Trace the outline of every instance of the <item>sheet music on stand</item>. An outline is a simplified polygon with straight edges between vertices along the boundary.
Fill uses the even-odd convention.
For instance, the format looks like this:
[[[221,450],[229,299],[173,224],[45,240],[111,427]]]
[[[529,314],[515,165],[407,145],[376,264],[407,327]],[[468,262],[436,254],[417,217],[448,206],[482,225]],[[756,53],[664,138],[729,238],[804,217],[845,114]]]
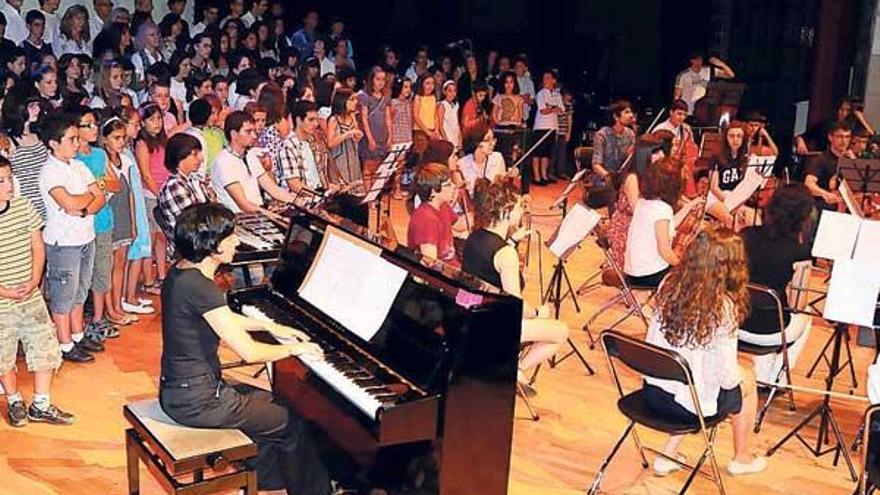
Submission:
[[[559,259],[566,259],[573,251],[599,223],[601,217],[596,211],[586,207],[581,203],[576,203],[563,218],[558,228],[547,241],[547,245],[550,252]]]
[[[396,173],[398,166],[398,158],[408,151],[412,144],[411,142],[394,144],[391,149],[378,167],[374,175],[374,179],[369,189],[361,202],[362,206],[376,200],[383,190],[388,180]]]
[[[579,171],[573,176],[564,189],[554,202],[549,208],[558,208],[567,198],[570,193],[579,185],[581,180],[586,174],[589,169],[585,168]]]
[[[854,215],[828,211],[823,211],[812,251],[813,256],[835,260],[823,313],[826,320],[872,327],[878,294],[880,294],[880,252],[877,248],[880,237],[880,221],[862,219]]]
[[[707,207],[711,206],[719,202],[723,202],[728,211],[733,211],[747,201],[760,188],[765,184],[768,178],[772,176],[773,168],[776,157],[772,156],[750,156],[748,165],[745,172],[743,180],[721,201],[711,193],[707,201]]]
[[[301,297],[366,341],[372,340],[384,321],[409,272],[380,257],[381,249],[335,227],[327,226],[320,248],[307,274],[298,290]]]

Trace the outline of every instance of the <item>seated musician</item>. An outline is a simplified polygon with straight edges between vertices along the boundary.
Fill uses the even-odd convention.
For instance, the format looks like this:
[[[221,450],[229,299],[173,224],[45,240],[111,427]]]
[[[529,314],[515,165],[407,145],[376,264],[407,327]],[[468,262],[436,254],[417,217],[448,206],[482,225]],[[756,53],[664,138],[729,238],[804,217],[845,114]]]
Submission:
[[[296,196],[312,199],[316,193],[323,198],[322,207],[329,212],[345,217],[362,226],[367,226],[368,214],[366,206],[360,204],[360,198],[343,192],[340,185],[332,181],[329,175],[329,167],[326,153],[317,153],[311,143],[314,138],[319,126],[318,108],[314,102],[302,100],[291,103],[290,116],[294,128],[275,157],[275,173],[278,183]]]
[[[470,235],[465,244],[463,255],[463,270],[492,284],[517,297],[522,297],[523,283],[518,254],[513,245],[525,235],[523,229],[516,230],[522,221],[523,205],[517,188],[509,178],[503,177],[493,183],[483,178],[477,180],[474,194],[476,229]],[[548,307],[534,308],[524,301],[521,342],[532,344],[521,359],[518,379],[527,392],[532,394],[533,390],[528,386],[524,371],[536,366],[555,354],[568,337],[569,331],[566,325],[559,320],[549,318]]]
[[[843,157],[853,158],[849,150],[852,133],[844,122],[834,122],[828,128],[827,137],[829,144],[828,149],[810,159],[806,165],[804,183],[814,198],[815,205],[819,211],[826,210],[838,211],[838,204],[843,201],[837,191],[838,183],[838,160]]]
[[[479,125],[470,128],[463,137],[463,151],[466,155],[457,161],[457,168],[460,173],[461,179],[466,187],[469,195],[473,198],[475,182],[479,179],[484,178],[493,181],[507,173],[504,158],[500,152],[494,151],[496,142],[493,131],[489,127]],[[514,168],[512,171],[518,170]]]
[[[777,146],[771,136],[766,129],[767,119],[765,115],[758,111],[744,113],[743,119],[746,123],[746,141],[749,147],[749,153],[753,155],[762,156],[779,156],[779,151]]]
[[[743,181],[748,165],[748,148],[744,145],[745,125],[741,122],[735,121],[730,123],[724,133],[723,146],[721,152],[711,158],[710,167],[710,189],[712,196],[719,201],[706,208],[708,213],[730,228],[734,228],[734,212],[729,211],[722,201]]]
[[[286,490],[290,494],[331,494],[331,482],[313,443],[305,421],[272,397],[271,393],[248,385],[227,383],[222,377],[218,349],[221,341],[245,361],[255,363],[276,361],[291,356],[321,356],[321,349],[296,330],[273,323],[260,322],[232,312],[226,303],[225,295],[213,282],[217,267],[231,261],[239,241],[234,232],[233,213],[217,203],[192,205],[181,213],[175,226],[174,243],[182,261],[170,269],[162,288],[162,350],[159,398],[163,411],[180,424],[200,428],[238,428],[257,443],[258,453],[256,460],[259,488],[263,490]],[[265,330],[280,338],[299,341],[291,344],[269,345],[252,340],[249,331]]]
[[[813,320],[809,314],[791,314],[786,289],[792,279],[795,263],[810,260],[810,246],[801,240],[812,209],[812,202],[808,191],[801,184],[788,184],[776,190],[766,212],[767,222],[764,226],[746,228],[742,233],[747,251],[751,281],[775,290],[783,305],[784,332],[788,345],[789,365],[793,369],[806,344]],[[742,323],[739,337],[742,341],[758,345],[780,345],[778,316],[775,301],[756,295],[752,298],[750,316]],[[761,356],[754,356],[755,370],[758,381],[773,384],[783,364],[782,354]]]
[[[748,303],[746,255],[742,239],[730,229],[710,227],[698,234],[685,254],[681,263],[672,270],[657,293],[657,306],[648,329],[647,342],[678,352],[689,365],[699,400],[700,410],[705,417],[730,413],[733,427],[734,455],[726,468],[731,475],[753,474],[767,469],[766,459],[752,454],[748,445],[757,409],[757,396],[751,372],[740,367],[737,360],[737,327],[746,315]],[[681,421],[697,421],[696,410],[688,385],[675,381],[645,378],[645,392],[648,405],[656,414]],[[656,475],[665,476],[680,468],[676,463],[659,456],[652,465]],[[686,461],[677,451],[684,436],[670,436],[662,451],[667,457]]]
[[[628,232],[624,260],[624,270],[628,284],[645,287],[657,287],[671,266],[677,265],[680,259],[671,246],[675,231],[673,207],[679,201],[681,186],[680,162],[672,158],[665,158],[646,169],[639,181],[640,196],[633,210],[633,216]]]
[[[167,240],[169,258],[173,258],[174,246],[174,231],[178,217],[184,209],[192,205],[210,202],[215,198],[214,191],[203,176],[198,172],[203,162],[202,155],[204,151],[198,139],[190,134],[178,133],[171,137],[167,142],[165,152],[165,166],[171,174],[162,187],[158,196],[158,206],[163,232]]]
[[[669,117],[654,128],[653,132],[662,131],[670,131],[678,141],[680,149],[684,149],[688,144],[695,142],[692,129],[685,121],[689,114],[688,104],[682,100],[674,100],[668,109],[669,113]]]
[[[594,136],[592,162],[592,171],[603,180],[603,183],[608,184],[613,174],[619,171],[625,162],[627,157],[633,150],[636,139],[636,135],[632,128],[635,122],[635,116],[630,102],[625,100],[617,100],[608,107],[611,118],[610,125],[601,128]]]
[[[453,240],[454,231],[467,231],[464,216],[460,217],[455,213],[451,205],[457,196],[458,190],[451,179],[448,167],[439,163],[426,163],[416,170],[414,180],[415,193],[420,201],[419,206],[411,214],[408,227],[408,246],[422,254],[427,259],[452,263],[456,263],[456,252]]]
[[[271,174],[266,173],[264,163],[272,160],[266,152],[257,160],[247,159],[248,150],[256,143],[255,121],[251,115],[243,111],[234,111],[225,118],[224,132],[228,145],[217,156],[211,168],[211,182],[220,202],[235,213],[260,211],[263,207],[262,189],[271,197],[285,203],[292,203],[295,197],[287,191],[278,186]]]
[[[638,176],[643,173],[649,166],[661,160],[667,156],[665,145],[661,140],[651,135],[643,135],[639,139],[634,156],[634,167],[628,167],[624,173],[617,196],[617,200],[607,230],[607,235],[611,245],[611,253],[618,265],[623,267],[625,256],[625,250],[629,226],[632,220],[633,208],[639,197],[639,183]]]

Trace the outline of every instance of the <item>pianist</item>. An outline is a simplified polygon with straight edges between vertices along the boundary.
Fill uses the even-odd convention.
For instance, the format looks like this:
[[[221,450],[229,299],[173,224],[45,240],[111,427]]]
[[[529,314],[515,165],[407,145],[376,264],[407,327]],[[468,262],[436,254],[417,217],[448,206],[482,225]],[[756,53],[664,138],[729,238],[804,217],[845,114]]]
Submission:
[[[170,271],[162,287],[162,335],[163,345],[159,397],[162,408],[172,419],[184,425],[202,428],[239,428],[257,443],[258,455],[255,462],[260,490],[286,490],[290,495],[322,495],[332,493],[327,471],[319,457],[304,421],[283,405],[275,401],[270,393],[247,385],[226,383],[221,376],[218,347],[221,340],[246,362],[272,362],[289,356],[320,355],[321,350],[298,331],[273,323],[264,323],[233,313],[226,304],[225,296],[212,280],[218,266],[231,260],[239,241],[234,233],[233,212],[216,203],[191,205],[180,214],[175,227],[174,244],[181,259]],[[252,339],[248,331],[265,330],[292,343],[279,345],[262,344]]]

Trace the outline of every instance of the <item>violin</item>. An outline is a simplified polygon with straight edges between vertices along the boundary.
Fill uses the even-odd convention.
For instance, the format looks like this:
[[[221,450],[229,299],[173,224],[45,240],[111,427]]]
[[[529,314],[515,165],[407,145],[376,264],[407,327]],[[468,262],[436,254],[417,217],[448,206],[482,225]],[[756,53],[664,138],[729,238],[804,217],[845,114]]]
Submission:
[[[683,208],[689,208],[689,210],[681,221],[676,227],[676,232],[672,242],[672,248],[678,257],[682,257],[691,243],[697,236],[701,230],[707,202],[705,197],[699,197],[688,202]]]

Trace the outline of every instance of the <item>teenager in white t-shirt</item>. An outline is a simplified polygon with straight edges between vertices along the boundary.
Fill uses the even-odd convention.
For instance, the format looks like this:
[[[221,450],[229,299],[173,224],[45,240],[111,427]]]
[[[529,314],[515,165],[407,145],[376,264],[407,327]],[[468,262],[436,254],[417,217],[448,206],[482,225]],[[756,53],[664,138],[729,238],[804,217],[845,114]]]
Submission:
[[[646,168],[639,181],[640,197],[634,208],[632,220],[629,227],[625,253],[624,272],[630,285],[657,288],[670,267],[679,263],[679,258],[672,248],[672,241],[675,235],[673,205],[678,201],[681,189],[681,181],[680,168],[677,161],[669,157]]]
[[[702,54],[696,53],[690,56],[689,67],[678,74],[675,81],[674,100],[681,99],[687,103],[689,113],[694,113],[695,105],[698,100],[705,96],[708,84],[713,77],[720,79],[731,79],[735,77],[735,73],[726,63],[715,57],[709,57],[709,65],[704,65],[704,60]]]
[[[532,181],[537,185],[542,185],[553,182],[549,175],[550,159],[556,144],[558,125],[558,115],[565,113],[565,107],[559,90],[557,86],[557,76],[555,71],[549,70],[544,72],[542,79],[542,88],[538,93],[535,100],[536,104],[536,114],[534,124],[533,143],[541,142],[533,152],[532,164]],[[544,137],[549,132],[548,137]]]
[[[288,203],[293,202],[295,196],[278,186],[271,174],[267,174],[261,160],[246,160],[247,152],[256,141],[256,136],[253,117],[243,111],[236,111],[227,116],[224,131],[229,145],[218,154],[211,168],[211,181],[219,201],[236,213],[259,211],[263,205],[261,189],[266,191],[273,199]],[[267,155],[263,155],[267,161],[272,158]]]
[[[42,234],[46,249],[48,304],[64,359],[75,362],[86,362],[95,360],[90,353],[103,351],[101,342],[84,337],[84,304],[90,288],[95,254],[95,242],[94,215],[105,205],[106,199],[102,185],[82,162],[75,159],[79,145],[78,119],[63,114],[48,117],[42,120],[35,130],[50,154],[39,176],[40,193],[46,208],[46,224]]]

